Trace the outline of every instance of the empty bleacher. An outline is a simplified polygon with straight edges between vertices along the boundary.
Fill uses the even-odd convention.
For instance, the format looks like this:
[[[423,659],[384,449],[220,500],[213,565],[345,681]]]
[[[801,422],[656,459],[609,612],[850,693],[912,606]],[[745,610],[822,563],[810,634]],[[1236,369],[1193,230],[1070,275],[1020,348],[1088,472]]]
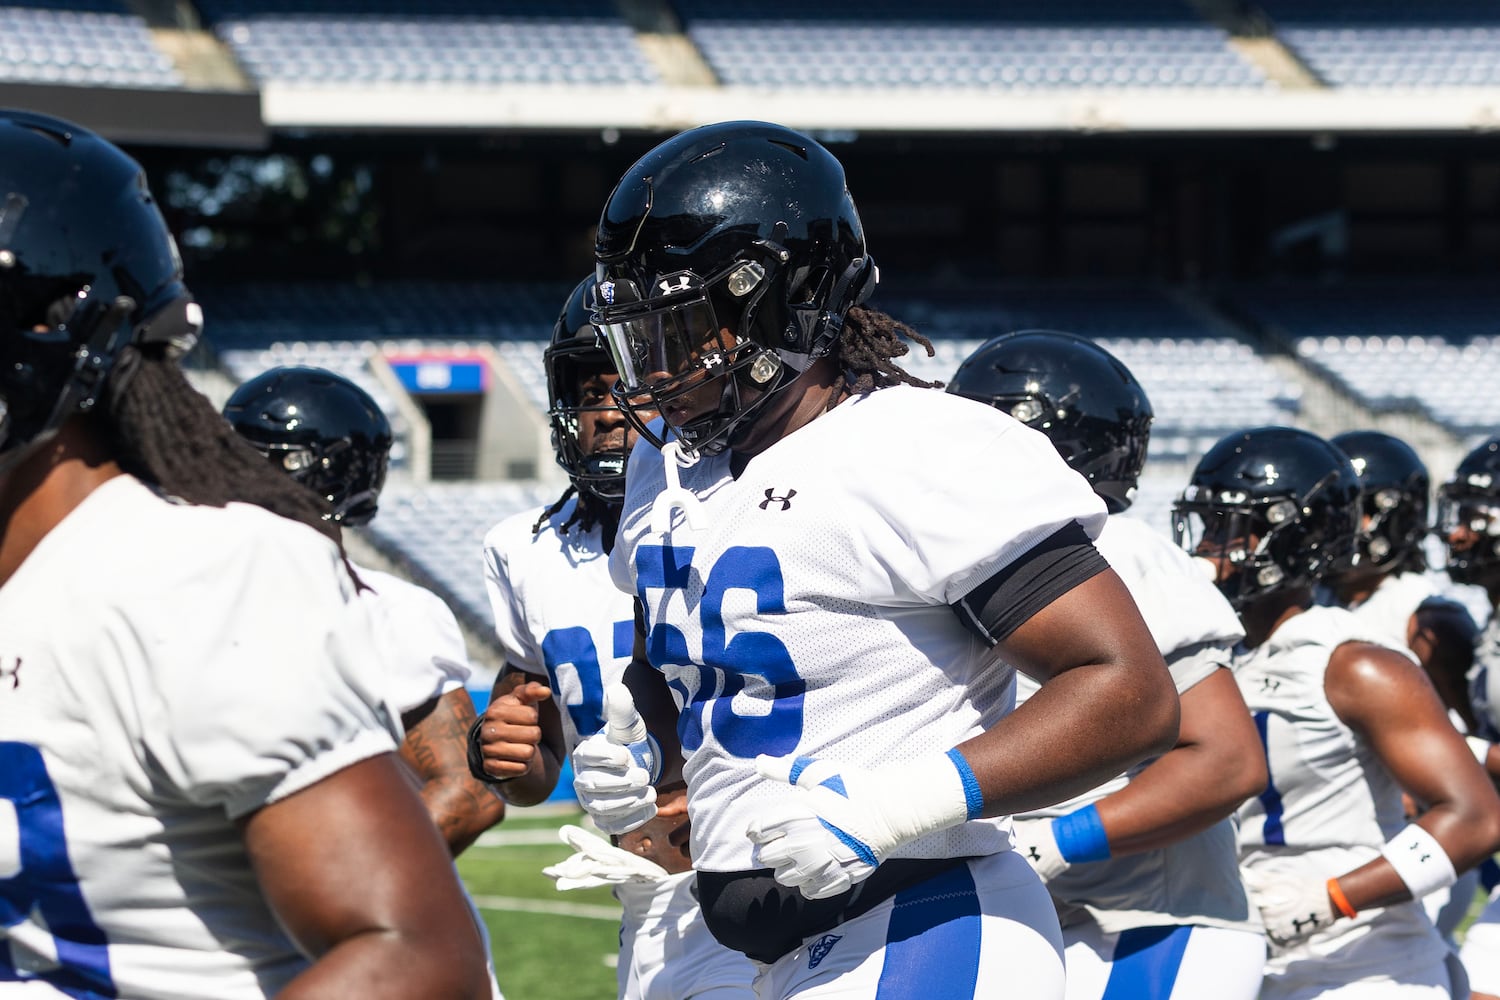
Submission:
[[[1402,0],[1260,0],[1259,5],[1272,21],[1276,36],[1325,82],[1335,87],[1374,88],[1489,87],[1500,85],[1500,6],[1488,0],[1424,0],[1418,4]]]
[[[900,363],[915,375],[926,380],[947,380],[970,352],[992,336],[1023,329],[1056,329],[1091,337],[1119,357],[1146,389],[1156,414],[1149,451],[1152,461],[1192,462],[1228,430],[1263,424],[1295,422],[1300,409],[1300,387],[1280,376],[1244,339],[1182,305],[1168,292],[1146,286],[1119,285],[1017,288],[891,296],[876,303],[933,340],[936,356],[929,359],[918,345]]]
[[[110,0],[14,0],[0,4],[0,82],[143,88],[180,88],[184,80],[169,57],[155,46],[147,23],[121,3]]]
[[[1183,0],[1138,0],[1125,4],[1086,0],[1010,0],[981,4],[952,1],[915,5],[889,0],[871,0],[857,5],[815,0],[768,0],[748,5],[732,5],[713,0],[674,0],[685,30],[724,84],[767,88],[938,87],[997,89],[1086,88],[1266,87],[1270,81],[1229,47],[1226,32],[1204,20]]]
[[[1375,413],[1416,410],[1460,437],[1491,433],[1500,423],[1500,397],[1489,388],[1500,383],[1500,290],[1491,281],[1345,283],[1337,286],[1282,284],[1241,288],[1234,297],[1249,315],[1291,346],[1302,363],[1321,373]]]
[[[199,0],[197,8],[257,81],[314,84],[454,84],[484,86],[507,84],[601,85],[652,84],[657,74],[636,43],[634,34],[609,0],[435,0],[423,4],[388,0]]]
[[[513,514],[552,503],[562,492],[558,486],[527,482],[502,483],[435,483],[417,487],[392,484],[383,492],[376,518],[363,530],[373,542],[415,576],[441,594],[465,622],[483,634],[489,634],[493,622],[483,582],[481,541],[490,527]]]

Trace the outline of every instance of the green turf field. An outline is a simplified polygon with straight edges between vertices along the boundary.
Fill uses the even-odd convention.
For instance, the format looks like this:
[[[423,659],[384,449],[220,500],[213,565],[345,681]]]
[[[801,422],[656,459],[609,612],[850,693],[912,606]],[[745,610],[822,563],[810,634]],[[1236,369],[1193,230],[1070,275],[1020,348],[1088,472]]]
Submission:
[[[563,823],[579,823],[581,813],[546,807],[532,810],[512,809],[506,819],[459,858],[458,869],[488,925],[499,983],[508,1000],[612,1000],[616,994],[615,961],[618,952],[619,906],[606,888],[558,892],[540,868],[567,857],[570,852],[554,833]]]

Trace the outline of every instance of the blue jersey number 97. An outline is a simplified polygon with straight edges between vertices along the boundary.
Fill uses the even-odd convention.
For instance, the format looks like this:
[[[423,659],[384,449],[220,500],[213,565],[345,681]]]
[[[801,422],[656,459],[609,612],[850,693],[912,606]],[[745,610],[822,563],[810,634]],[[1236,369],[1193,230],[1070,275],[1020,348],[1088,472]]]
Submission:
[[[118,995],[111,976],[107,944],[102,930],[94,923],[69,860],[60,799],[39,750],[29,744],[0,741],[0,809],[14,810],[14,830],[0,822],[0,836],[14,841],[0,840],[0,927],[11,928],[38,916],[53,937],[57,958],[56,967],[17,969],[14,942],[10,948],[0,947],[0,982],[31,980],[45,981],[73,998],[114,998]]]
[[[699,609],[702,638],[701,659],[692,658],[680,628],[664,622],[651,623],[647,638],[649,658],[654,666],[697,666],[700,682],[691,694],[682,684],[674,684],[687,703],[679,720],[679,738],[688,752],[701,745],[705,720],[719,744],[732,755],[749,759],[762,753],[780,757],[794,751],[802,738],[805,685],[780,638],[765,632],[742,631],[729,639],[722,612],[727,593],[746,590],[754,596],[756,614],[785,614],[783,575],[775,552],[765,547],[734,547],[726,550],[709,571]],[[637,585],[643,606],[649,607],[648,590],[684,591],[691,578],[692,547],[642,545],[637,551]],[[761,694],[754,701],[742,699],[742,707],[766,704],[765,713],[739,714],[733,700],[747,690]]]

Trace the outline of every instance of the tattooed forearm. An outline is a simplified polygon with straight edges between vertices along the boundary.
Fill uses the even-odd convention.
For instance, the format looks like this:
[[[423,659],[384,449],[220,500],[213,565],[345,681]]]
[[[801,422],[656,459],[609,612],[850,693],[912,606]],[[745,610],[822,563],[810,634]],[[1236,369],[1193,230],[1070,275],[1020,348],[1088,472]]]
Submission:
[[[470,845],[486,829],[500,821],[504,814],[504,803],[484,785],[470,777],[467,767],[465,742],[468,729],[475,719],[473,705],[466,691],[460,689],[444,695],[424,717],[408,731],[400,753],[423,780],[422,796],[431,816],[455,856]]]

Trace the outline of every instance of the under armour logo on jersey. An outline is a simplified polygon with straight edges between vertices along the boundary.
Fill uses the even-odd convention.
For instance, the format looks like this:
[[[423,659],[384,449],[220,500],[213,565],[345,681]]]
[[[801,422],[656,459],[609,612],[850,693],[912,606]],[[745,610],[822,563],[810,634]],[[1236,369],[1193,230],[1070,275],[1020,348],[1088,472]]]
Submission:
[[[826,934],[809,946],[809,957],[808,968],[812,969],[817,967],[821,962],[829,954],[836,943],[841,940],[842,935]]]
[[[1280,681],[1272,678],[1266,677],[1261,679],[1261,692],[1273,692],[1279,689]]]
[[[768,505],[774,502],[782,504],[780,509],[784,511],[790,508],[792,499],[798,492],[794,489],[790,489],[783,495],[778,496],[774,492],[774,488],[766,488],[764,492],[765,498],[758,506],[763,510],[768,509]]]
[[[19,688],[19,674],[22,664],[22,659],[18,656],[8,661],[0,657],[0,685],[6,680],[10,680],[10,689],[14,690]]]

